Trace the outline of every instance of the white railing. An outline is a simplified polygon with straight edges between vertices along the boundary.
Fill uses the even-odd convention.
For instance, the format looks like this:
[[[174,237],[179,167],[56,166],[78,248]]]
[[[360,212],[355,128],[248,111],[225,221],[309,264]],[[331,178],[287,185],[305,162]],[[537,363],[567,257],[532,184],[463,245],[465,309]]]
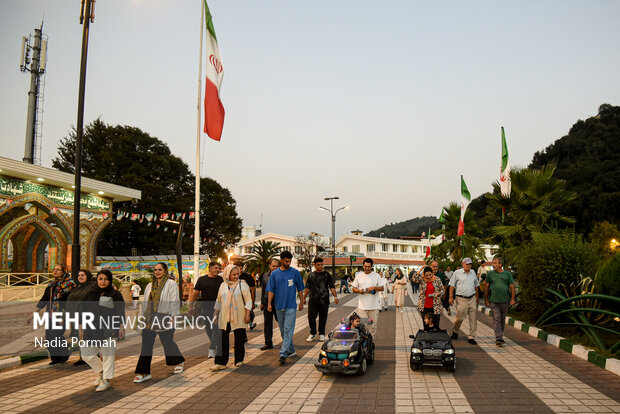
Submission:
[[[27,286],[34,286],[43,285],[49,283],[53,277],[51,273],[0,273],[0,287]]]

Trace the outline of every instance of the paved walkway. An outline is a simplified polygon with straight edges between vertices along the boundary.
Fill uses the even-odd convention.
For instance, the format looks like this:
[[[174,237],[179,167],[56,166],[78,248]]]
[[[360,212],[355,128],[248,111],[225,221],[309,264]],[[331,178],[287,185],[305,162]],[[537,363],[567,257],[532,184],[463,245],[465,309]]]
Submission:
[[[244,366],[213,373],[209,369],[214,362],[205,358],[208,339],[202,331],[179,331],[174,335],[187,360],[185,373],[176,376],[165,364],[161,347],[157,348],[152,367],[153,379],[143,384],[132,383],[141,338],[136,335],[120,343],[112,389],[96,394],[92,385],[94,375],[88,367],[69,364],[51,367],[44,361],[0,373],[0,412],[64,412],[68,413],[179,412],[281,413],[414,412],[469,412],[490,413],[531,412],[552,413],[620,412],[620,377],[538,340],[510,326],[506,327],[506,347],[495,348],[490,317],[479,313],[478,346],[470,345],[463,339],[456,340],[457,369],[454,375],[441,368],[425,367],[416,372],[409,370],[410,333],[415,333],[422,324],[409,296],[404,313],[395,312],[393,307],[380,314],[376,343],[376,361],[364,376],[336,376],[319,374],[313,366],[320,348],[320,342],[305,342],[308,332],[306,310],[298,314],[294,339],[298,355],[284,366],[277,364],[278,350],[259,351],[262,342],[262,315],[257,311],[258,328],[250,332]],[[357,301],[353,294],[341,295],[341,305],[330,307],[328,327],[333,327],[354,309]],[[451,328],[451,318],[443,315],[441,326]],[[465,321],[460,337],[465,338],[468,327]],[[276,328],[273,339],[278,343],[281,336]]]

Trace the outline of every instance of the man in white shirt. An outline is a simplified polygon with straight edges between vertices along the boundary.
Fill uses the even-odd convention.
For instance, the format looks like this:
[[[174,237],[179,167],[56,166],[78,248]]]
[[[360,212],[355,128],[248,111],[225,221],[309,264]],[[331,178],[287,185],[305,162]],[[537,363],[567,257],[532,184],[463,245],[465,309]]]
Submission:
[[[354,293],[360,294],[359,299],[357,313],[360,317],[372,319],[373,321],[369,328],[372,335],[375,336],[378,325],[378,314],[381,307],[379,295],[376,293],[383,291],[385,286],[385,279],[381,277],[376,273],[372,271],[373,263],[372,259],[366,258],[363,262],[363,272],[358,272],[355,277],[354,281],[350,285]]]
[[[469,327],[468,342],[476,346],[475,336],[477,328],[477,307],[479,303],[479,295],[478,288],[480,284],[477,278],[476,272],[472,270],[472,262],[471,258],[467,257],[462,260],[463,268],[455,271],[449,283],[450,288],[449,295],[449,304],[452,305],[456,299],[456,317],[454,322],[453,331],[451,338],[455,340],[458,339],[458,331],[465,317],[468,317]]]

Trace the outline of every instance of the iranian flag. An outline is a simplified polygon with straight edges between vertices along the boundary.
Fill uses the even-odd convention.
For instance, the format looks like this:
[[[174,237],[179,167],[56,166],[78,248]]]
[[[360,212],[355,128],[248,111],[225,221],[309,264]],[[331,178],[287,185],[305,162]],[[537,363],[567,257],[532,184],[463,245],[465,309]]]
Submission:
[[[461,207],[460,218],[458,226],[457,237],[462,235],[465,233],[464,226],[464,220],[465,212],[470,201],[471,197],[465,182],[461,174]]]
[[[204,103],[205,120],[204,127],[204,131],[211,138],[217,141],[221,139],[225,113],[219,94],[224,73],[212,19],[206,0],[204,1],[205,13],[205,19],[207,28],[206,41],[206,52],[208,59],[206,71],[206,81]]]
[[[429,226],[428,237],[428,244],[427,246],[425,258],[426,258],[430,257],[431,253],[431,229]]]
[[[502,144],[501,169],[500,172],[500,183],[501,193],[503,197],[510,197],[511,189],[511,182],[510,171],[509,158],[506,141],[505,135],[503,126],[502,128],[501,126]]]

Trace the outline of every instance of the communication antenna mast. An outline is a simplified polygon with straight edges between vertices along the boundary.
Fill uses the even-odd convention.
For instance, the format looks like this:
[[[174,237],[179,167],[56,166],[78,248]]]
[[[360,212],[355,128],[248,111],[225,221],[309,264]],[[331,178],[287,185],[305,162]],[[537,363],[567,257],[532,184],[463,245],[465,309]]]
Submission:
[[[42,33],[43,21],[39,29],[35,28],[35,32],[34,36],[23,37],[21,50],[20,69],[23,72],[29,71],[31,74],[31,82],[30,89],[28,93],[28,108],[25,143],[25,149],[23,162],[41,164],[41,159],[42,121],[45,78],[45,72],[47,60],[47,48],[48,36]]]

